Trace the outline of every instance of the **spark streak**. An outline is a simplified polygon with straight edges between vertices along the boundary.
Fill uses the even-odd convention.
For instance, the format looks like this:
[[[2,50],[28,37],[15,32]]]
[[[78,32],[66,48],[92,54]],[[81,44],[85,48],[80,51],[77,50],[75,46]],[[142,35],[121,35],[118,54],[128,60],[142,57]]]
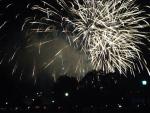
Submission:
[[[1,30],[5,25],[6,23],[7,25],[7,21],[5,21],[0,27]]]

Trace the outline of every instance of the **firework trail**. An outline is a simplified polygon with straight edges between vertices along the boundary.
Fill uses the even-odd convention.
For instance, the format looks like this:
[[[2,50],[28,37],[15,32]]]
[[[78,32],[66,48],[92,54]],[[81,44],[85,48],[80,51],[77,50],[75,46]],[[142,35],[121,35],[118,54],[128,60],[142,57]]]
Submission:
[[[19,51],[27,51],[21,55],[20,54],[20,58],[29,54],[25,62],[33,56],[32,76],[34,76],[37,72],[37,70],[50,70],[52,76],[56,76],[61,74],[65,74],[69,73],[69,75],[75,76],[80,79],[86,73],[91,70],[95,70],[104,72],[105,74],[110,73],[118,72],[125,75],[129,72],[134,75],[137,70],[140,74],[140,71],[146,69],[150,76],[150,74],[147,61],[145,59],[141,50],[141,46],[146,46],[144,42],[147,41],[149,44],[150,40],[148,38],[148,32],[143,32],[145,28],[149,30],[149,15],[144,11],[140,9],[140,7],[135,4],[136,0],[86,0],[78,1],[80,0],[75,0],[71,2],[66,0],[57,0],[55,5],[47,3],[46,1],[42,1],[37,5],[31,5],[31,3],[27,3],[26,7],[31,9],[36,12],[35,16],[26,18],[22,26],[21,31],[24,31],[26,34],[24,41],[25,45],[23,49],[16,49],[11,56],[10,61],[14,60],[19,52]],[[15,63],[12,74],[16,71],[19,63]],[[5,21],[0,27],[3,28],[7,21]],[[5,7],[10,7],[14,4],[10,3]],[[20,14],[17,14],[16,17],[17,18]],[[2,58],[1,62],[4,60]],[[36,14],[38,10],[38,14]]]

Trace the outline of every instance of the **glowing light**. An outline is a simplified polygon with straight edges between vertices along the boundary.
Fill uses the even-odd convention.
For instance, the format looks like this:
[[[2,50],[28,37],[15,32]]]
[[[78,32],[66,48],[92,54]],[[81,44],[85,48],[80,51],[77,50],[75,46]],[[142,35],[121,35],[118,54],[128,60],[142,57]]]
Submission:
[[[28,111],[31,107],[29,106],[27,107]]]
[[[55,103],[55,101],[53,100],[50,102]]]
[[[8,102],[5,102],[6,105],[8,105]]]
[[[15,111],[19,110],[19,108],[17,107],[15,107]]]
[[[118,104],[118,107],[121,108],[122,108],[122,105]]]
[[[69,95],[68,91],[67,93],[66,91],[65,96],[68,97]]]
[[[143,80],[142,83],[142,85],[145,85],[143,86],[147,85],[147,81],[145,80]]]

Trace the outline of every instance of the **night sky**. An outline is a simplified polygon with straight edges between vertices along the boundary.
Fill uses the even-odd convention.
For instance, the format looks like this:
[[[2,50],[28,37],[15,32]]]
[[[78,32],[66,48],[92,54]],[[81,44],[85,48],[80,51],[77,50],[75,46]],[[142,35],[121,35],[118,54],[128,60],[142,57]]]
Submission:
[[[32,64],[28,63],[25,68],[26,68],[25,72],[21,75],[24,65],[19,65],[16,70],[14,74],[12,74],[12,69],[14,68],[15,62],[9,62],[9,60],[14,51],[24,43],[24,39],[25,33],[21,31],[25,18],[35,15],[38,15],[38,12],[30,10],[30,7],[35,4],[39,4],[41,0],[0,0],[0,25],[2,28],[0,30],[0,77],[0,111],[2,108],[6,108],[10,110],[9,108],[16,108],[16,106],[23,106],[22,109],[26,109],[26,107],[33,106],[46,106],[46,109],[62,112],[66,110],[67,112],[73,109],[75,113],[75,111],[85,112],[88,111],[97,112],[90,109],[96,109],[100,106],[105,106],[110,104],[114,104],[120,107],[124,110],[129,111],[126,109],[134,109],[136,113],[136,109],[145,109],[146,111],[150,111],[150,78],[145,69],[140,74],[136,72],[135,76],[128,74],[127,77],[123,75],[119,75],[117,72],[112,74],[104,75],[102,73],[94,71],[89,72],[84,78],[79,81],[74,77],[62,76],[55,82],[53,77],[46,71],[41,71],[36,75],[32,77],[32,70],[29,69],[32,68]],[[150,66],[150,60],[148,51],[146,47],[141,47],[144,56]],[[137,4],[140,4],[141,9],[146,5],[150,4],[150,0],[137,0]],[[46,1],[59,9],[57,5],[55,0],[44,0]],[[34,103],[30,102],[33,98],[38,100]],[[28,55],[26,58],[20,59],[19,58],[20,62],[27,59]],[[145,86],[142,81],[147,81]],[[135,108],[138,106],[142,106],[143,108]],[[119,100],[125,97],[124,101]],[[108,109],[118,109],[113,107]],[[130,106],[126,108],[121,106]],[[145,29],[145,31],[149,31],[149,29]],[[25,51],[22,51],[23,56]],[[55,106],[50,104],[55,103]],[[146,11],[150,12],[147,8]],[[123,105],[119,106],[118,103]],[[6,24],[3,27],[2,24]],[[68,92],[70,97],[68,97]],[[75,109],[77,106],[77,111]],[[85,108],[87,110],[82,110]],[[90,106],[89,108],[86,106]]]

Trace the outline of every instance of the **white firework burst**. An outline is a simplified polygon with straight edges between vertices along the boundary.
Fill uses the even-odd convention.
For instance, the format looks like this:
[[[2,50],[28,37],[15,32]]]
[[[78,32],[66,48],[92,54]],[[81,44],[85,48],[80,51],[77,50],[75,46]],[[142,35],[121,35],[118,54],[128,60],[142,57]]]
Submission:
[[[43,17],[38,21],[34,18],[33,20],[29,18],[26,20],[24,25],[28,24],[26,23],[38,24],[38,28],[32,29],[33,30],[45,32],[49,32],[51,24],[52,23],[58,24],[63,28],[63,32],[66,34],[67,40],[71,46],[75,47],[85,54],[90,62],[94,70],[101,70],[105,73],[109,73],[117,71],[121,74],[126,74],[129,70],[133,75],[135,70],[139,71],[144,68],[149,72],[146,61],[142,55],[142,53],[140,49],[140,45],[144,45],[143,40],[150,41],[147,37],[148,32],[143,32],[140,30],[150,26],[149,22],[147,21],[148,15],[145,14],[146,11],[140,10],[139,6],[135,5],[135,0],[82,0],[82,3],[78,0],[74,0],[73,2],[67,2],[63,0],[57,0],[57,3],[62,7],[60,11],[51,5],[46,2],[42,1],[44,3],[44,7],[36,5],[31,8],[34,10],[39,10],[45,13],[47,15]],[[61,14],[66,11],[66,15]],[[58,17],[58,19],[54,19],[53,17]]]

